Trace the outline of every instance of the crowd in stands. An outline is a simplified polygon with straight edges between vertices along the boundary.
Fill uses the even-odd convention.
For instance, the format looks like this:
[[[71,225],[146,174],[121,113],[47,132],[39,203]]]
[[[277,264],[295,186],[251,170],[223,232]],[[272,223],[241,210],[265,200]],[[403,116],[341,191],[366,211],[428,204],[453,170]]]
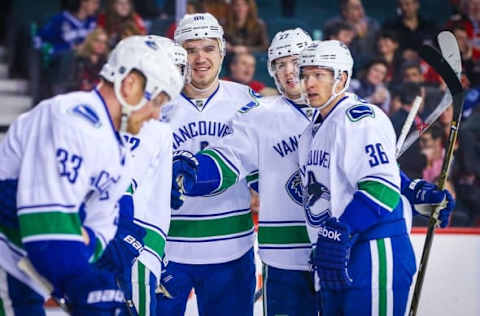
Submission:
[[[480,226],[480,129],[480,7],[480,0],[448,0],[434,1],[437,11],[451,10],[448,20],[429,19],[420,13],[423,0],[395,0],[397,8],[381,19],[365,10],[366,0],[311,1],[308,5],[321,6],[327,13],[332,11],[330,2],[336,2],[337,11],[322,20],[312,17],[311,34],[315,39],[336,39],[349,46],[355,61],[354,76],[349,89],[370,102],[379,106],[391,117],[394,128],[398,135],[416,95],[422,96],[424,101],[415,120],[416,127],[422,127],[426,118],[440,102],[447,88],[432,68],[419,57],[418,49],[423,44],[435,44],[435,37],[440,30],[449,29],[455,34],[460,48],[463,68],[462,84],[468,90],[458,144],[452,169],[447,185],[458,201],[451,224],[461,226]],[[37,26],[31,37],[41,76],[37,75],[35,102],[57,93],[75,90],[88,90],[95,86],[98,79],[96,75],[104,62],[109,51],[118,41],[130,35],[152,33],[172,38],[175,30],[175,0],[63,0],[60,12]],[[261,18],[264,12],[255,0],[187,0],[186,13],[209,12],[216,16],[224,28],[227,54],[222,75],[225,79],[249,85],[253,90],[264,95],[276,94],[270,79],[256,76],[256,69],[266,69],[266,51],[273,34],[269,33],[270,20]],[[453,112],[450,107],[441,117],[399,161],[401,167],[412,179],[421,177],[432,182],[438,181]],[[305,5],[304,1],[281,0],[282,19],[303,19],[296,14]]]

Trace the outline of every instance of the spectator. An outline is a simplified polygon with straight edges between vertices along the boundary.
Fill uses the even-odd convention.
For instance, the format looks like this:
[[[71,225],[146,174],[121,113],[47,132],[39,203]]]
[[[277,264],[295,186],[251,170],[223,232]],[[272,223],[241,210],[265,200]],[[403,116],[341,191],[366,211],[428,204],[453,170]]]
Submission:
[[[193,14],[203,12],[201,4],[196,0],[188,0],[186,6],[186,14]],[[176,29],[178,23],[174,22],[172,23],[171,23],[167,30],[165,34],[165,36],[173,40],[174,38],[174,33]]]
[[[395,32],[390,30],[383,30],[380,34],[377,40],[377,51],[378,55],[377,57],[385,60],[387,64],[387,73],[385,81],[388,83],[392,82],[395,83],[399,82],[398,73],[403,60],[400,53],[399,48],[399,42],[397,36]]]
[[[355,35],[354,30],[352,26],[346,22],[341,20],[333,20],[326,24],[323,31],[325,41],[326,40],[337,40],[343,43],[349,47]]]
[[[263,92],[269,93],[268,88],[262,83],[258,81],[254,80],[254,77],[256,65],[256,61],[254,56],[248,53],[242,53],[238,54],[235,54],[230,64],[230,72],[231,76],[222,79],[241,83],[247,85],[251,88],[256,92],[263,94]]]
[[[98,75],[108,56],[108,37],[104,29],[100,28],[97,28],[89,34],[84,42],[78,48],[73,59],[71,62],[72,66],[67,65],[70,61],[66,59],[62,67],[63,72],[70,72],[71,74],[66,73],[62,80],[71,77],[67,79],[62,92],[83,90],[88,91],[94,88],[98,84],[99,80]]]
[[[227,44],[227,52],[231,54],[265,52],[267,49],[269,44],[266,26],[262,20],[257,17],[257,7],[254,0],[232,0],[228,12],[228,16],[225,28],[225,37]]]
[[[342,20],[353,26],[354,36],[352,41],[349,46],[357,68],[361,69],[375,56],[376,52],[375,42],[380,30],[380,25],[376,20],[370,17],[366,16],[363,4],[361,0],[340,0],[339,3],[341,15],[333,18],[326,24],[336,21]]]
[[[462,67],[469,82],[472,87],[480,87],[480,48],[476,48],[473,43],[469,37],[466,29],[464,24],[459,23],[451,25],[451,29],[455,35],[458,43],[461,55],[462,61]]]
[[[395,130],[397,137],[399,137],[401,130],[406,119],[412,108],[415,97],[421,94],[420,85],[411,82],[403,84],[399,92],[399,99],[401,106],[399,110],[394,113],[391,117],[392,124]],[[426,158],[420,151],[419,143],[415,142],[398,160],[402,170],[411,178],[421,178],[423,174],[423,170],[426,166]],[[415,118],[414,125],[409,131],[413,130],[415,125],[418,126],[424,122],[418,114]]]
[[[45,57],[66,52],[74,48],[83,42],[86,37],[96,26],[96,19],[93,15],[97,12],[99,5],[99,0],[70,0],[66,5],[66,10],[56,15],[49,20],[45,26],[40,29],[37,35],[35,46],[41,50]]]
[[[480,164],[478,163],[480,160],[480,113],[477,109],[465,122],[459,132],[460,145],[456,154],[456,162],[454,172],[455,185],[457,189],[457,204],[464,207],[469,211],[470,223],[477,222],[480,214]]]
[[[423,171],[423,175],[422,178],[430,182],[436,182],[441,172],[443,161],[445,155],[444,140],[444,131],[440,124],[433,124],[420,138],[420,147],[421,151],[427,159],[427,164]]]
[[[451,29],[453,25],[459,25],[466,31],[468,39],[469,39],[473,47],[473,49],[480,50],[480,29],[478,26],[480,22],[480,0],[462,0],[460,7],[460,13],[462,14],[457,14],[451,17],[447,23],[447,27]]]
[[[135,12],[133,5],[132,0],[107,0],[105,9],[103,13],[99,14],[97,21],[98,25],[99,26],[105,29],[109,38],[109,46],[114,47],[120,40],[128,35],[132,35],[136,34],[140,35],[147,34],[143,19]]]
[[[215,16],[221,25],[225,25],[227,20],[229,7],[228,4],[231,1],[221,0],[204,0],[202,1],[203,5],[203,10]]]
[[[393,30],[397,33],[400,46],[400,50],[404,58],[410,60],[418,58],[418,54],[416,52],[421,45],[427,43],[433,44],[433,39],[437,32],[437,27],[430,21],[424,18],[419,14],[420,4],[420,0],[397,0],[398,7],[401,15],[385,23],[383,28]]]
[[[406,61],[402,66],[403,82],[412,82],[417,84],[421,86],[421,94],[424,99],[424,111],[420,115],[424,118],[435,109],[440,102],[443,97],[444,93],[439,87],[434,86],[426,84],[424,76],[422,73],[422,69],[420,64],[417,62]]]
[[[387,63],[381,59],[376,59],[369,63],[365,72],[360,79],[352,79],[350,86],[351,91],[352,91],[362,98],[367,100],[367,101],[380,107],[387,113],[389,113],[390,101],[391,97],[389,92],[385,85],[385,80],[387,72]]]

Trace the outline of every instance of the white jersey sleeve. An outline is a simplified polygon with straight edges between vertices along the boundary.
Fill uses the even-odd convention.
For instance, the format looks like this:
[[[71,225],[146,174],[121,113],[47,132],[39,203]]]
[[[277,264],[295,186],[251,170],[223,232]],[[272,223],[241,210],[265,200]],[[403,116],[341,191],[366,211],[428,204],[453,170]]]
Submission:
[[[164,255],[166,236],[169,228],[171,212],[170,203],[170,197],[172,181],[172,148],[171,129],[166,123],[157,123],[154,130],[142,130],[142,133],[150,133],[150,135],[139,135],[140,139],[139,150],[134,158],[134,162],[140,164],[145,164],[149,167],[144,174],[135,178],[138,186],[133,195],[134,207],[134,219],[135,223],[145,228],[147,233],[144,239],[144,250],[138,259],[147,266],[158,278],[161,271],[161,261]],[[145,156],[145,152],[150,151],[144,146],[147,146],[156,151],[155,157],[152,162],[152,155]]]
[[[77,133],[70,123],[57,117],[53,111],[41,111],[38,116],[28,115],[22,118],[13,125],[13,132],[23,146],[22,158],[18,177],[17,206],[22,242],[53,240],[68,240],[83,241],[81,231],[81,225],[78,213],[79,207],[90,186],[90,177],[95,171],[89,169],[93,164],[91,162],[96,160],[95,151],[90,149],[90,140],[85,137],[83,133]],[[28,134],[24,128],[27,124],[29,128]]]
[[[258,129],[252,125],[258,124],[258,120],[256,120],[254,110],[250,111],[253,108],[258,106],[257,101],[252,101],[237,112],[229,122],[229,133],[225,136],[214,146],[203,150],[202,153],[211,157],[216,163],[221,174],[221,181],[219,187],[216,191],[222,191],[240,180],[246,178],[249,184],[254,182],[258,178],[259,144],[259,137],[257,134]]]
[[[395,133],[389,119],[379,108],[365,104],[356,104],[346,110],[345,128],[336,132],[344,133],[341,138],[344,144],[337,142],[338,152],[343,152],[341,170],[345,170],[345,175],[350,184],[374,203],[388,211],[392,211],[399,201],[400,183],[399,171],[395,156]]]

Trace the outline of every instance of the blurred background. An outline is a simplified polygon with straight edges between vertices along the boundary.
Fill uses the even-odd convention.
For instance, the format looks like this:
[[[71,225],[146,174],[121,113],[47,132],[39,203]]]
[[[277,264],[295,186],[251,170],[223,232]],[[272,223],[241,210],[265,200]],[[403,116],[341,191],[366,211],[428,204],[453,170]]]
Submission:
[[[435,38],[440,30],[449,29],[455,34],[459,43],[463,64],[462,83],[468,90],[459,141],[448,186],[458,200],[450,226],[480,226],[480,115],[478,107],[480,97],[480,0],[257,0],[44,0],[40,1],[18,0],[3,0],[0,24],[0,139],[15,118],[42,100],[57,94],[77,90],[90,90],[98,83],[97,75],[108,55],[109,50],[121,39],[136,34],[156,34],[172,38],[178,20],[186,13],[209,12],[216,16],[224,28],[227,45],[227,53],[221,74],[221,78],[246,84],[263,95],[276,94],[275,86],[267,71],[267,49],[272,38],[279,31],[300,26],[315,39],[337,39],[349,46],[355,59],[354,74],[350,89],[361,97],[381,107],[390,117],[398,134],[416,95],[421,95],[425,98],[414,125],[419,127],[440,101],[447,88],[440,78],[418,55],[417,46],[426,43],[435,44]],[[400,160],[401,168],[412,178],[423,178],[434,183],[439,176],[452,114],[449,108],[438,121]],[[416,218],[415,225],[424,225],[426,220]]]

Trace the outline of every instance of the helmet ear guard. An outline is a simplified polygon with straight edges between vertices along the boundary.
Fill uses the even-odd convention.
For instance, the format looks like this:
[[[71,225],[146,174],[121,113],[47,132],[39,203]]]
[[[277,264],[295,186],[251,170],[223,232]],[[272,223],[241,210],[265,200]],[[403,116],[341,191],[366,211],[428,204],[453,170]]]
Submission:
[[[168,57],[167,53],[154,41],[145,36],[131,36],[119,42],[110,54],[106,64],[102,68],[100,75],[106,80],[113,83],[114,92],[117,99],[122,107],[122,117],[121,130],[126,131],[126,123],[131,112],[140,109],[148,102],[156,98],[161,92],[165,92],[171,99],[175,98],[180,92],[183,87],[183,81],[178,69]],[[133,105],[128,103],[122,95],[121,88],[124,80],[129,73],[135,69],[145,77],[145,85],[144,94],[139,103]]]

